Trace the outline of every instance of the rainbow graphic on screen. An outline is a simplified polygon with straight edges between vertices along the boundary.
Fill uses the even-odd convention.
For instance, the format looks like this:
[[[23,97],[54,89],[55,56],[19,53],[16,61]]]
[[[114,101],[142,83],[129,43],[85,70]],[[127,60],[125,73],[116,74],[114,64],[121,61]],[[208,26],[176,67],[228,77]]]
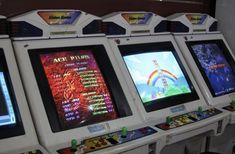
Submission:
[[[143,103],[147,103],[161,98],[169,97],[173,96],[187,93],[191,93],[188,83],[176,59],[171,51],[158,51],[154,52],[150,52],[138,54],[128,55],[123,57],[132,78],[136,87],[140,97]]]
[[[148,85],[153,86],[154,86],[159,79],[161,79],[161,77],[167,78],[174,82],[177,80],[177,77],[171,73],[166,70],[160,69],[161,70],[156,70],[150,75],[148,80],[147,83]]]

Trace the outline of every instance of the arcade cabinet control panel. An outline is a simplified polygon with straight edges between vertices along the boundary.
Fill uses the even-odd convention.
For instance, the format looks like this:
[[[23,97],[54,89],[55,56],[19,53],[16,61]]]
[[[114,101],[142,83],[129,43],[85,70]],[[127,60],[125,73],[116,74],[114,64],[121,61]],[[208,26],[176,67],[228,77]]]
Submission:
[[[77,146],[77,142],[76,140],[72,140],[71,143],[71,147],[66,148],[64,149],[58,150],[58,153],[63,154],[73,154],[78,153],[80,154],[92,152],[102,149],[125,143],[131,141],[150,135],[151,135],[158,132],[157,131],[150,127],[145,127],[137,129],[130,131],[128,131],[126,127],[124,127],[119,131],[111,133],[107,134],[106,134],[92,138],[87,139],[83,141],[82,142],[81,144]]]
[[[219,114],[223,112],[215,108],[212,108],[204,111],[203,112],[202,107],[199,107],[197,111],[194,111],[183,114],[178,116],[172,117],[168,117],[166,118],[166,122],[159,124],[158,124],[155,126],[163,130],[167,130],[175,128],[189,124],[203,120]]]

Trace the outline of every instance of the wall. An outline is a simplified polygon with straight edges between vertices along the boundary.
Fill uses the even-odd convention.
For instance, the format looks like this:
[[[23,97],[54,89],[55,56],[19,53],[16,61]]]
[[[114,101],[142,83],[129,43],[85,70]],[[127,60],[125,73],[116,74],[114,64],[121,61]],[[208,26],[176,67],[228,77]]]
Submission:
[[[235,1],[233,0],[217,0],[216,3],[216,17],[219,21],[218,22],[218,27],[219,29],[224,35],[234,54],[235,52],[235,15]]]
[[[30,0],[0,0],[0,14],[9,17],[13,16],[35,9],[78,9],[98,16],[102,16],[109,13],[116,11],[137,11],[135,10],[144,11],[151,11],[158,14],[162,16],[167,16],[177,12],[197,12],[208,13],[213,16],[213,8],[214,0],[168,0],[158,1],[160,0],[57,0],[59,1],[53,0],[40,0],[36,1]]]

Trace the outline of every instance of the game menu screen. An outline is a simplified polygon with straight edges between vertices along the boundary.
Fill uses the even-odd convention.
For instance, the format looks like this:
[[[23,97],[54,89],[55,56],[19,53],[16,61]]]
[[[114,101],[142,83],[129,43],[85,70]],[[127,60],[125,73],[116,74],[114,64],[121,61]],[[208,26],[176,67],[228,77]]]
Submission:
[[[170,43],[168,49],[166,43],[164,44],[156,43],[158,44],[153,45],[149,48],[147,44],[144,49],[142,45],[142,49],[137,47],[135,51],[129,52],[133,49],[128,49],[128,47],[122,50],[123,56],[124,61],[132,79],[140,97],[142,102],[146,109],[150,110],[148,106],[153,106],[157,109],[161,109],[165,106],[174,103],[169,99],[180,97],[184,95],[189,95],[193,93],[193,88],[184,70],[176,53]]]
[[[234,61],[231,56],[228,50],[222,40],[215,40],[213,41],[199,41],[187,42],[187,44],[196,62],[198,67],[202,74],[213,96],[219,96],[232,92],[234,92],[235,88],[235,82]]]
[[[52,126],[52,130],[59,131],[83,126],[87,125],[116,119],[127,115],[125,111],[121,111],[121,106],[129,110],[129,108],[119,85],[118,85],[111,66],[109,65],[109,61],[106,61],[106,55],[102,54],[102,50],[98,48],[94,49],[89,47],[62,48],[58,48],[33,50],[30,52],[31,62],[32,62],[35,74],[42,97],[45,108]],[[120,101],[127,104],[120,104],[118,108],[116,103]],[[106,78],[110,77],[110,79]]]
[[[90,50],[81,50],[76,52],[66,51],[47,54],[41,54],[40,57],[50,88],[52,93],[57,112],[62,126],[66,127],[70,125],[78,125],[85,122],[90,121],[96,121],[96,122],[109,120],[117,118],[117,114],[114,107],[111,96],[103,77],[101,72]]]

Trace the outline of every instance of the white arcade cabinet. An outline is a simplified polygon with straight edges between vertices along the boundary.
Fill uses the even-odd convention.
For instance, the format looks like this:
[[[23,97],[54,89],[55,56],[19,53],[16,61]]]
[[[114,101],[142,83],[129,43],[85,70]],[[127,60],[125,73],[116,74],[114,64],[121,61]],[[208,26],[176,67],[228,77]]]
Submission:
[[[187,65],[172,35],[167,30],[168,23],[166,19],[150,12],[118,12],[107,15],[103,17],[104,27],[112,50],[118,62],[120,68],[128,86],[130,93],[134,97],[136,105],[140,111],[141,115],[147,124],[154,126],[163,130],[167,133],[166,144],[169,145],[176,143],[172,151],[165,151],[165,153],[173,152],[178,153],[184,153],[184,148],[188,148],[187,144],[184,145],[178,144],[181,140],[189,139],[189,147],[198,148],[198,153],[203,145],[199,147],[190,142],[190,138],[207,132],[213,132],[209,135],[217,135],[222,134],[224,129],[228,122],[228,113],[218,109],[208,106]]]
[[[12,26],[12,38],[15,51],[32,112],[41,143],[53,154],[98,153],[102,154],[109,153],[119,153],[130,154],[137,153],[149,154],[156,153],[156,148],[160,142],[155,142],[165,135],[161,131],[144,124],[138,115],[133,99],[130,94],[124,80],[120,74],[122,74],[108,44],[107,39],[102,32],[102,26],[100,18],[94,16],[79,10],[35,10],[9,19]]]
[[[27,102],[22,85],[14,55],[11,42],[9,38],[6,18],[0,15],[0,154],[20,154],[24,153],[33,154],[47,154],[47,152],[39,145],[34,127],[29,110]]]
[[[211,106],[226,109],[230,114],[230,125],[235,123],[235,67],[234,55],[221,32],[217,31],[217,20],[207,14],[191,13],[181,14],[174,14],[167,19],[171,20],[171,30],[174,35],[175,39],[187,61],[189,66],[192,71],[197,82],[208,104]],[[230,153],[225,151],[232,148],[226,148],[226,145],[222,147],[222,140],[228,141],[232,134],[228,134],[221,138],[219,142],[217,148],[221,147],[221,152]],[[233,138],[231,142],[234,142],[235,139],[233,134]],[[231,132],[231,131],[228,131],[224,133]]]

